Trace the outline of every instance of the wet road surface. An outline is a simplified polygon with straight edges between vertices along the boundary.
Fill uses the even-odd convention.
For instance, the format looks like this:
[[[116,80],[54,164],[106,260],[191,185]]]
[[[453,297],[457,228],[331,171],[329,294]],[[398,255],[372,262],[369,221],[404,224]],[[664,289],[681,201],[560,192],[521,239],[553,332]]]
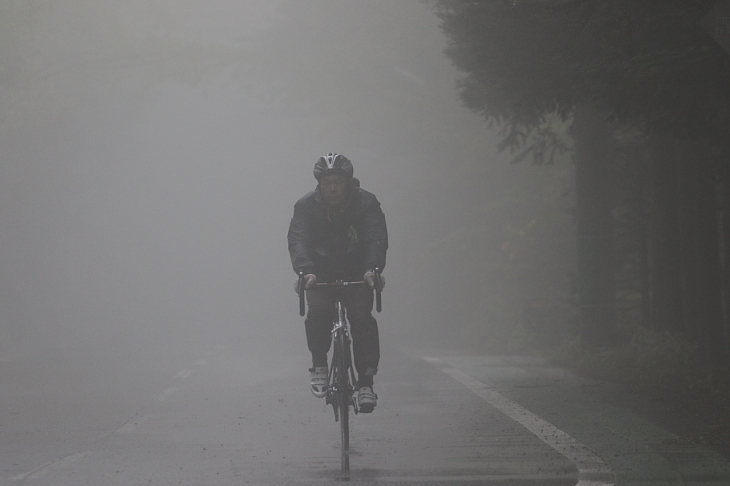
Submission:
[[[22,355],[0,361],[0,485],[256,485],[341,484],[338,429],[331,410],[308,392],[306,357],[295,343],[276,356],[221,343],[157,355],[154,367],[149,362],[154,353],[143,353],[136,359],[127,353],[83,354],[70,349],[58,350],[41,358]],[[601,399],[602,387],[529,358],[468,357],[385,348],[375,389],[381,399],[374,413],[352,417],[350,484],[569,485],[730,485],[730,468],[723,458],[700,446],[671,445],[671,433]]]

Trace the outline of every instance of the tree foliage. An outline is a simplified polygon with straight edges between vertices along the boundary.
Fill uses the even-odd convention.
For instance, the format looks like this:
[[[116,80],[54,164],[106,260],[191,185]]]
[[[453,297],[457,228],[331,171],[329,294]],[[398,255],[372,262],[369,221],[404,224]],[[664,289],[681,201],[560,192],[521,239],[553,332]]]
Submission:
[[[727,168],[730,126],[730,57],[703,29],[701,21],[715,4],[715,0],[670,0],[659,2],[624,0],[435,0],[435,8],[449,41],[446,53],[464,74],[457,89],[466,106],[504,128],[504,147],[541,153],[551,146],[550,139],[540,132],[551,115],[572,121],[575,144],[576,174],[591,177],[576,177],[579,240],[587,242],[613,238],[620,288],[633,301],[640,300],[642,322],[656,329],[680,332],[699,340],[704,354],[717,364],[730,359],[727,310],[730,269],[725,263],[730,253],[728,223],[730,175]],[[618,230],[605,223],[596,231],[583,231],[608,215]]]
[[[725,135],[730,124],[730,68],[726,53],[701,29],[700,20],[715,3],[711,0],[669,0],[661,2],[622,0],[437,0],[435,10],[450,41],[446,53],[465,74],[458,87],[464,104],[488,119],[508,127],[507,146],[522,146],[532,129],[541,125],[550,114],[556,113],[563,118],[569,117],[578,105],[591,104],[612,120],[637,126],[648,132],[658,131],[684,137],[695,137],[701,134]]]

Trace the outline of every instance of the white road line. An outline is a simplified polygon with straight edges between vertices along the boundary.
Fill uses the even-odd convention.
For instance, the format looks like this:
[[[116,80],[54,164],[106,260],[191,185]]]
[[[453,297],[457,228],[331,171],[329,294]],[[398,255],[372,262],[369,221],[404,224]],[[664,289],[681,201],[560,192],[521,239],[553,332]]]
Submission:
[[[164,389],[160,395],[157,398],[158,401],[162,401],[166,400],[169,396],[178,391],[178,387],[169,387],[165,389]]]
[[[138,426],[145,421],[149,419],[149,415],[136,415],[130,419],[115,430],[114,433],[123,434],[129,433],[135,431]]]
[[[510,400],[486,384],[479,381],[458,369],[449,367],[441,369],[483,399],[523,426],[548,445],[565,457],[575,465],[579,473],[579,480],[576,486],[614,486],[613,473],[608,465],[594,451],[543,419]],[[438,365],[445,365],[444,361],[438,358],[425,357],[426,362]]]
[[[182,379],[187,378],[193,374],[193,370],[191,369],[183,369],[174,376],[174,378],[178,379]]]
[[[357,473],[353,473],[349,480],[351,484],[386,484],[395,483],[399,484],[410,483],[423,483],[427,484],[444,483],[448,485],[463,483],[472,483],[487,484],[487,482],[502,484],[524,484],[525,481],[530,481],[531,484],[544,484],[541,482],[554,482],[557,478],[553,475],[528,474],[519,476],[498,474],[484,475],[463,475],[459,476],[447,475],[441,476],[437,475],[417,476],[412,475],[404,476],[395,476],[358,477]],[[297,484],[304,483],[310,483],[323,484],[323,478],[297,478]],[[583,486],[594,486],[589,483],[579,483]]]
[[[67,456],[58,460],[49,462],[42,465],[29,472],[20,474],[14,477],[10,478],[10,481],[15,482],[21,481],[27,479],[35,479],[46,475],[55,469],[65,466],[91,453],[91,451],[88,451]],[[136,428],[138,423],[147,417],[134,417],[116,429],[114,432],[122,434],[132,432]],[[164,389],[156,399],[158,401],[164,401],[171,395],[178,391],[178,387],[174,386]],[[173,379],[184,379],[190,377],[195,371],[186,367],[175,375]],[[205,365],[205,360],[199,359],[192,364],[195,365]]]
[[[90,451],[86,451],[84,452],[78,453],[67,456],[55,461],[48,462],[27,473],[24,473],[11,478],[9,480],[15,482],[27,479],[36,479],[45,476],[54,470],[68,465],[92,453]]]
[[[556,480],[554,475],[548,476],[544,475],[533,474],[520,476],[506,475],[476,475],[454,476],[440,476],[436,475],[430,476],[378,476],[377,481],[384,483],[409,483],[413,482],[430,484],[435,483],[442,483],[451,484],[467,482],[473,483],[474,482],[484,483],[489,482],[496,482],[499,484],[509,483],[522,484],[527,480],[535,484],[541,484],[542,481],[548,482]]]

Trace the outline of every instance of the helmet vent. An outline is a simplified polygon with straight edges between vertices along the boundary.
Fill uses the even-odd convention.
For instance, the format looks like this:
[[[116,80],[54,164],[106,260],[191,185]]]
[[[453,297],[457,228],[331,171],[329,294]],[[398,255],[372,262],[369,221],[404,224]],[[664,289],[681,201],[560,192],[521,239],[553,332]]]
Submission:
[[[314,171],[314,177],[318,180],[325,174],[332,172],[344,174],[347,177],[352,177],[353,173],[353,169],[351,161],[346,157],[337,153],[329,153],[321,157],[318,160],[315,164]]]
[[[335,165],[335,162],[339,155],[340,154],[334,153],[329,153],[325,156],[325,160],[327,165],[328,170],[334,169]]]

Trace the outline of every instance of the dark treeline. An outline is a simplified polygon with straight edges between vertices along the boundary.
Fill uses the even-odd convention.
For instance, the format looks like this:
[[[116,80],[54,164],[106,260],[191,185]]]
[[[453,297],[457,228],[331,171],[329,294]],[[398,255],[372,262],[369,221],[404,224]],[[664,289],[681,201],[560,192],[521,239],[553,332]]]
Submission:
[[[464,105],[503,128],[502,147],[538,164],[549,164],[565,147],[555,128],[555,119],[569,123],[575,172],[576,282],[578,316],[577,334],[588,346],[601,347],[626,341],[638,327],[680,335],[693,342],[712,365],[730,364],[729,320],[730,180],[727,160],[730,154],[730,55],[704,29],[714,26],[713,0],[669,0],[662,2],[637,2],[630,0],[571,0],[540,2],[528,0],[440,0],[433,2],[449,42],[446,53],[463,75],[458,87]]]

